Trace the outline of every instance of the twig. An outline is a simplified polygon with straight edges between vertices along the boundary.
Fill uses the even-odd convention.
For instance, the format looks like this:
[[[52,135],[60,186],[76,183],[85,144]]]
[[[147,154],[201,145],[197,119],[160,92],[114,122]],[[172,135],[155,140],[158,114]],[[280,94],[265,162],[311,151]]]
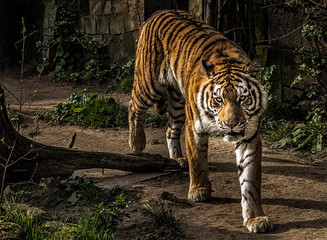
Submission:
[[[12,147],[9,155],[5,162],[2,178],[1,187],[0,198],[2,199],[3,196],[4,186],[7,170],[10,165],[9,162],[10,161],[15,147],[17,142],[17,135],[16,135],[14,143]]]
[[[27,38],[31,36],[36,33],[44,31],[45,30],[36,30],[34,31],[29,34],[24,37],[26,38]],[[17,45],[21,42],[25,41],[24,38],[23,36],[23,38],[18,41],[14,43],[14,45],[16,48],[17,49],[18,49]]]
[[[70,148],[72,148],[75,142],[77,134],[75,133],[77,132],[74,132],[67,147]]]
[[[262,40],[255,43],[261,43],[271,41],[279,40],[284,38],[296,32],[302,28],[302,27],[308,23],[309,22],[306,22],[300,26],[292,31],[280,37],[268,39],[266,40]]]
[[[0,87],[4,88],[11,96],[15,98],[18,102],[19,104],[19,100],[14,93],[11,92],[8,88],[1,84],[0,83]]]

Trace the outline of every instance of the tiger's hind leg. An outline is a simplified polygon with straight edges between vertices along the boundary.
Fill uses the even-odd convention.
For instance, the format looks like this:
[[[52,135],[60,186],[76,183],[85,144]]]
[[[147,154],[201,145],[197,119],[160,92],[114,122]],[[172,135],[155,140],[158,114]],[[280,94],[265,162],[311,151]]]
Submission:
[[[183,169],[187,169],[188,165],[187,160],[183,156],[181,148],[180,139],[181,132],[185,122],[185,112],[184,108],[185,102],[183,97],[178,93],[174,90],[169,88],[167,94],[168,108],[168,112],[170,117],[168,121],[168,127],[166,133],[167,144],[170,158],[175,159],[180,165]]]
[[[243,224],[250,232],[258,233],[259,232],[267,232],[273,230],[273,224],[271,220],[264,214],[261,203],[261,154],[262,148],[260,136],[259,135],[249,143],[242,143],[236,147],[235,151],[236,155],[237,164],[239,179],[241,187],[242,200],[241,203],[242,204]]]

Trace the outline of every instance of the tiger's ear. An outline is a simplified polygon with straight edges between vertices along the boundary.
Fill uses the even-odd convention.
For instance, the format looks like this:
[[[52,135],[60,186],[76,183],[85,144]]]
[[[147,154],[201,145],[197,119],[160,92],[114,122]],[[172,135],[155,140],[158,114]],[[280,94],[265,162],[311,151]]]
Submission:
[[[252,64],[249,64],[246,70],[246,71],[251,77],[256,78],[257,78],[258,74],[260,70],[260,65],[261,67],[260,61],[259,59],[255,59],[250,63]]]
[[[214,65],[211,63],[207,61],[203,60],[202,59],[201,67],[201,71],[202,75],[207,76],[205,77],[210,77],[214,75]]]

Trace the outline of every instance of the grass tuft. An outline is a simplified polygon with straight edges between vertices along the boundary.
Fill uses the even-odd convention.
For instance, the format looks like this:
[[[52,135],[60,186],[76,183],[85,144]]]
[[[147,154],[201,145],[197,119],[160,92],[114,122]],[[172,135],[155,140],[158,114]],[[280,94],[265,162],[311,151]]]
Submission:
[[[143,210],[143,214],[145,217],[154,227],[157,230],[164,228],[166,233],[167,232],[177,236],[183,236],[183,231],[182,224],[179,219],[176,218],[173,210],[165,205],[163,201],[150,200],[147,205],[147,207]]]

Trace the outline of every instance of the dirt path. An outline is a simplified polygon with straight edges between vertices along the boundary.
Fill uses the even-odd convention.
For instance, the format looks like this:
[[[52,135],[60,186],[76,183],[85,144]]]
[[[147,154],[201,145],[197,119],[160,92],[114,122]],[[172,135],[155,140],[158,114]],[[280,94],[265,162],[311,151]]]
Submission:
[[[190,204],[186,202],[189,182],[188,173],[142,174],[133,174],[119,171],[105,170],[104,174],[98,169],[76,171],[75,174],[86,174],[91,178],[96,179],[100,187],[109,188],[117,184],[127,188],[133,189],[138,192],[138,200],[130,206],[131,218],[126,220],[124,227],[125,231],[124,236],[129,239],[143,239],[137,226],[139,213],[138,209],[148,200],[161,197],[164,191],[174,195],[179,201],[166,200],[172,207],[185,224],[186,239],[243,239],[285,239],[292,240],[317,239],[322,240],[327,238],[327,157],[323,154],[313,159],[304,154],[281,150],[270,150],[264,143],[262,170],[262,194],[264,211],[275,221],[276,230],[267,234],[250,234],[242,225],[240,198],[240,191],[235,163],[235,158],[232,147],[226,144],[219,138],[211,138],[209,145],[210,177],[213,189],[213,200],[209,203],[194,203]],[[128,129],[124,128],[110,129],[83,129],[72,126],[53,126],[40,121],[41,134],[35,139],[43,143],[65,147],[72,133],[77,132],[77,138],[74,148],[85,150],[129,153],[128,140]],[[89,91],[102,91],[99,86],[76,86],[60,83],[48,76],[42,78],[37,85],[38,92],[31,105],[24,108],[24,112],[29,114],[50,108],[57,103],[64,101],[72,93],[83,88],[88,88]],[[164,156],[168,156],[165,138],[165,128],[156,129],[146,128],[147,142],[146,152],[158,153]],[[19,92],[19,80],[14,70],[0,74],[0,83],[15,93]],[[35,81],[35,76],[29,76],[24,81],[24,89],[31,89]],[[33,119],[25,122],[23,133],[27,134],[33,127]],[[11,108],[16,108],[14,99],[7,94],[7,103],[11,104]],[[130,97],[122,95],[114,95],[122,102],[127,102]]]

